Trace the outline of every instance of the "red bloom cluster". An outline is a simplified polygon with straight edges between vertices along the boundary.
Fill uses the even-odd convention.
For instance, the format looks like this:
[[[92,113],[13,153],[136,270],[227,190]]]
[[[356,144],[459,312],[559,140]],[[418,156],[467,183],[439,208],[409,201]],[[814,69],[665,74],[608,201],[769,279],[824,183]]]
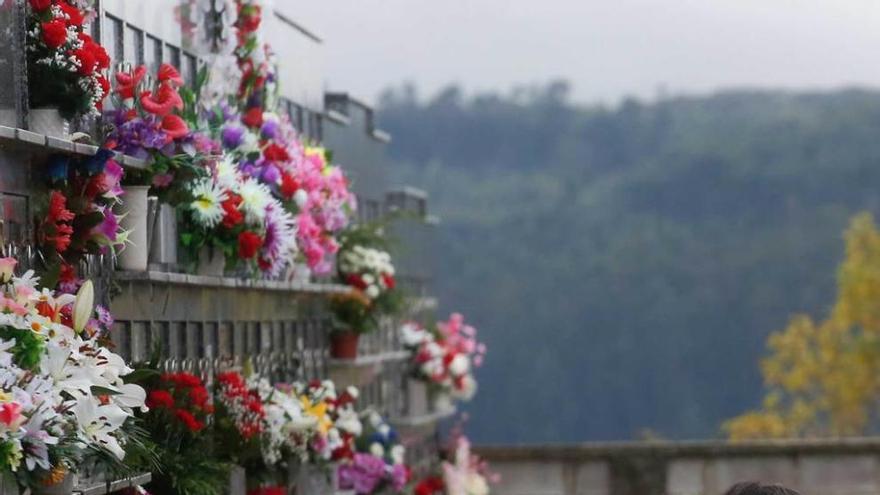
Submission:
[[[263,432],[263,421],[265,414],[260,396],[256,391],[249,389],[246,381],[243,376],[235,372],[226,372],[217,376],[219,393],[218,399],[232,418],[242,438],[246,441]]]
[[[56,190],[50,192],[48,213],[42,225],[41,231],[43,236],[43,243],[51,245],[59,253],[64,253],[70,245],[71,241],[71,236],[74,231],[72,223],[75,217],[74,213],[67,209],[67,200],[63,194]]]
[[[442,495],[445,490],[445,484],[442,478],[437,476],[433,476],[426,478],[417,484],[414,489],[414,495]]]
[[[263,238],[251,231],[244,231],[239,234],[238,240],[239,248],[239,257],[243,259],[252,259],[257,255],[264,242]]]
[[[214,411],[213,405],[210,404],[210,396],[201,379],[193,374],[183,373],[167,373],[162,375],[159,388],[149,391],[146,403],[155,413],[163,413],[168,412],[190,432],[196,433],[204,429],[208,418]]]

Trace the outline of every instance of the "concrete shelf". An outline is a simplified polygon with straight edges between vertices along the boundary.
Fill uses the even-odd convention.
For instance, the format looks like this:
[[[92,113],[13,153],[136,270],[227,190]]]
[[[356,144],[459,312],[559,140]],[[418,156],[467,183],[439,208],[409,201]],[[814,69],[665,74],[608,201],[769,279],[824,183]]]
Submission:
[[[43,149],[47,152],[75,154],[85,156],[92,156],[100,149],[96,146],[57,138],[36,133],[23,129],[4,126],[0,126],[0,140],[28,147]],[[117,153],[116,160],[125,167],[135,169],[146,169],[149,161]]]
[[[231,277],[203,276],[180,273],[156,271],[135,272],[119,271],[115,273],[115,279],[120,282],[138,282],[210,288],[224,288],[311,293],[332,294],[339,294],[347,292],[348,288],[342,285],[325,283],[310,283],[246,279]]]
[[[127,479],[112,481],[87,483],[83,486],[77,486],[73,491],[73,495],[103,495],[110,494],[128,488],[145,485],[151,481],[152,477],[150,473],[145,473]]]

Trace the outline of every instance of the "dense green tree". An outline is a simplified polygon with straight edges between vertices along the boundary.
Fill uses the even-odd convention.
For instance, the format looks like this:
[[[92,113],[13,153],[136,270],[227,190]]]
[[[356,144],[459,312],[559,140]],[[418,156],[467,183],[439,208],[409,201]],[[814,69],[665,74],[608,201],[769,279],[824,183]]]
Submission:
[[[760,404],[763,390],[758,365],[768,333],[785,325],[790,313],[825,314],[834,293],[834,267],[844,254],[840,237],[852,213],[880,210],[880,94],[861,90],[812,95],[775,92],[732,92],[697,98],[679,98],[648,104],[631,99],[614,108],[576,106],[568,101],[563,84],[521,89],[509,95],[487,94],[467,96],[454,88],[424,101],[415,89],[390,91],[383,99],[381,122],[396,138],[391,148],[395,180],[423,186],[431,193],[431,207],[444,219],[437,238],[438,265],[437,292],[446,310],[462,310],[481,330],[491,349],[480,372],[481,392],[471,407],[473,436],[483,442],[572,441],[631,438],[645,427],[671,438],[715,436],[721,421]]]

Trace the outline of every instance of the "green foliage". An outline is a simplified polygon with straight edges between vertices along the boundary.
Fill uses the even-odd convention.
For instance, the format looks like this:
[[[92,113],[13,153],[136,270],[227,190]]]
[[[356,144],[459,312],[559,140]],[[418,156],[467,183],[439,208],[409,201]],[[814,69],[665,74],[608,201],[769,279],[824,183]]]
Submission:
[[[35,370],[39,367],[44,351],[45,344],[43,338],[35,332],[8,327],[0,326],[0,340],[8,342],[14,340],[16,344],[12,350],[13,358],[16,364],[23,369],[30,370]]]
[[[482,391],[469,406],[474,441],[517,442],[601,440],[630,438],[645,427],[671,438],[714,436],[721,421],[761,402],[763,381],[757,365],[769,332],[784,326],[790,313],[823,314],[834,294],[834,267],[843,255],[839,237],[854,212],[880,209],[880,94],[860,91],[814,94],[728,92],[701,98],[678,98],[648,105],[630,100],[615,108],[580,108],[566,101],[560,87],[546,87],[506,96],[488,94],[466,99],[452,90],[421,102],[411,89],[387,94],[379,118],[392,135],[393,182],[413,184],[430,192],[430,208],[443,219],[432,248],[437,255],[435,291],[441,303],[440,314],[459,309],[479,328],[489,347],[485,366],[476,372]]]

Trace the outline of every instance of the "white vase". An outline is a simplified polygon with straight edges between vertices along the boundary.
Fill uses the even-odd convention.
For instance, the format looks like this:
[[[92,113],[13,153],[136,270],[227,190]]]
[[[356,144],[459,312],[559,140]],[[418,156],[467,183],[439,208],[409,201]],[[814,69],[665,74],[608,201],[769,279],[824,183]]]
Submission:
[[[126,271],[147,271],[149,256],[148,229],[148,198],[149,186],[125,186],[122,202],[119,208],[120,224],[123,229],[129,232],[128,241],[117,257],[117,268]]]
[[[424,381],[412,378],[407,378],[407,414],[411,417],[424,416],[430,412],[430,404],[427,385]]]
[[[199,251],[196,271],[197,275],[204,276],[210,276],[221,277],[224,275],[226,260],[225,256],[222,250],[216,247],[204,246]]]
[[[449,394],[440,392],[435,395],[433,401],[434,411],[449,411],[454,407],[452,399]]]
[[[330,466],[329,471],[321,467],[309,464],[300,464],[296,485],[296,493],[307,495],[334,495],[338,488],[338,474],[336,466]]]
[[[247,491],[246,484],[246,472],[244,468],[240,466],[235,465],[231,467],[230,474],[230,481],[228,495],[245,495]]]
[[[40,134],[54,137],[66,140],[69,136],[69,122],[62,118],[58,110],[50,108],[36,108],[28,110],[28,130]]]

